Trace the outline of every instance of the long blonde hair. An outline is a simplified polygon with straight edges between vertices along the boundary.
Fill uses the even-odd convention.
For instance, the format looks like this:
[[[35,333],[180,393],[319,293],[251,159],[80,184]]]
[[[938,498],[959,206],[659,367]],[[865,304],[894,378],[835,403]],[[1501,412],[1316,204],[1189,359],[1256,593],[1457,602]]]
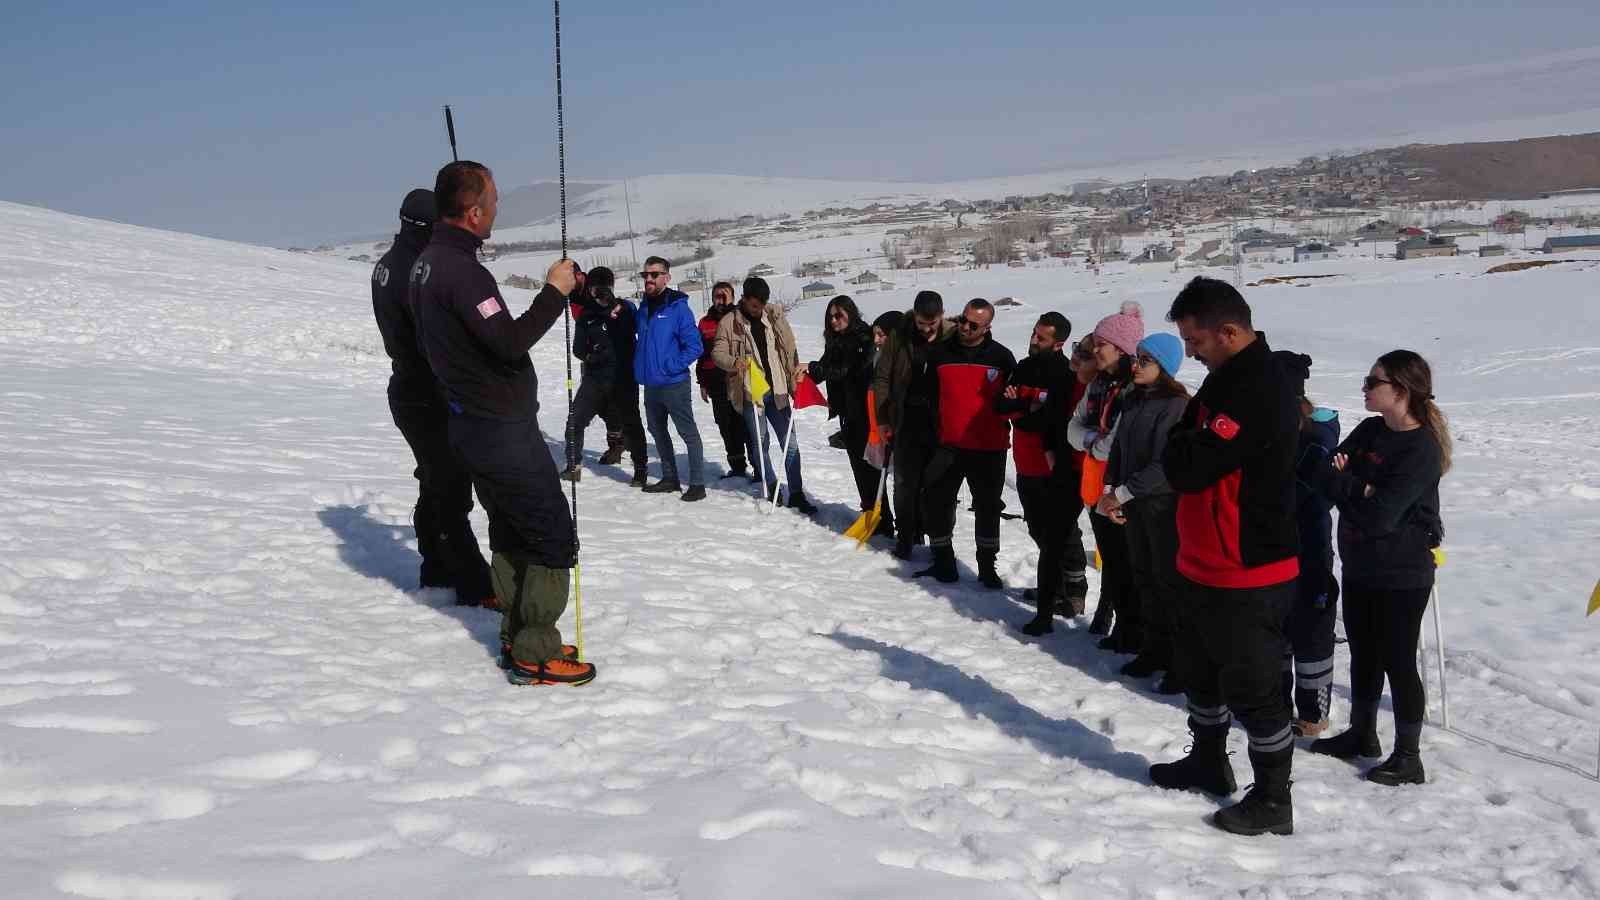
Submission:
[[[1411,350],[1399,349],[1385,354],[1377,360],[1389,379],[1407,391],[1407,410],[1430,433],[1440,450],[1441,476],[1450,472],[1453,446],[1446,419],[1434,401],[1431,367],[1421,355]]]

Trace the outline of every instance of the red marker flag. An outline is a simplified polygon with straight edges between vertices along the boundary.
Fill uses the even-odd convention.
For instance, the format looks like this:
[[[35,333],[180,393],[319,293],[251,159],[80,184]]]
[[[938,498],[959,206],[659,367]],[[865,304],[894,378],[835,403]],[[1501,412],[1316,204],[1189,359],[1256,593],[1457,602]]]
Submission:
[[[814,406],[826,406],[828,402],[825,396],[807,374],[802,376],[795,387],[793,400],[795,408],[802,409]]]

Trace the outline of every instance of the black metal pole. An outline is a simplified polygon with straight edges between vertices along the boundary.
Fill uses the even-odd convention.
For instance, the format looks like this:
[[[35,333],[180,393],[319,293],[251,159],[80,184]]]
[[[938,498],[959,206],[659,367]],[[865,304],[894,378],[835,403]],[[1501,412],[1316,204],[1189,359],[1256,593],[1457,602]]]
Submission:
[[[448,137],[452,153],[452,159],[459,162],[459,157],[457,153],[457,141],[453,121],[453,117],[450,105],[446,104],[444,108]]]

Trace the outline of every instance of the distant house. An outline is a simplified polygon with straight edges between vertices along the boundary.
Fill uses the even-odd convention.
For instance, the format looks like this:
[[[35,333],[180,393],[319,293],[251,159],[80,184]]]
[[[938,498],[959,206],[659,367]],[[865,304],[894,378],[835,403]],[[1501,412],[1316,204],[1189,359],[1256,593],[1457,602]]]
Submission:
[[[1395,259],[1402,260],[1441,256],[1458,256],[1458,248],[1452,237],[1414,237],[1397,243]]]
[[[775,276],[777,272],[775,268],[769,264],[762,263],[754,266],[747,273],[748,277],[761,277],[763,278]]]
[[[1142,252],[1129,261],[1134,264],[1171,263],[1176,257],[1176,253],[1158,245],[1152,244],[1146,246]]]
[[[1264,241],[1248,242],[1239,249],[1246,262],[1276,261],[1279,247],[1273,243]]]
[[[1197,263],[1206,261],[1219,252],[1222,243],[1220,239],[1208,239],[1203,242],[1201,247],[1184,258],[1188,262]]]
[[[1591,234],[1587,235],[1579,235],[1547,238],[1541,249],[1546,253],[1552,253],[1569,252],[1583,250],[1600,250],[1600,234]]]
[[[1503,256],[1507,254],[1507,248],[1503,245],[1495,244],[1481,245],[1478,250],[1478,257],[1484,257]]]
[[[685,281],[681,282],[676,286],[678,290],[687,293],[704,290],[706,283],[702,280],[692,278]]]
[[[1482,226],[1460,220],[1448,220],[1432,226],[1431,231],[1437,235],[1462,235],[1477,234],[1484,230]]]
[[[1313,242],[1294,248],[1294,262],[1316,261],[1336,259],[1339,254],[1329,245],[1317,242]]]
[[[873,272],[869,270],[863,272],[855,278],[848,279],[848,283],[859,287],[868,286],[876,286],[881,282],[881,278]]]
[[[802,299],[810,299],[822,297],[831,297],[837,293],[836,289],[833,285],[820,281],[806,284],[802,289]]]

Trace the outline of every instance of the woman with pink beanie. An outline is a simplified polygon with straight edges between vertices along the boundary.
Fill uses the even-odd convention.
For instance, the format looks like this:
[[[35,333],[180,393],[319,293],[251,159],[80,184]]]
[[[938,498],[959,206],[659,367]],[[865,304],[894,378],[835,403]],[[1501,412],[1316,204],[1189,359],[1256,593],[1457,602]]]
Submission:
[[[1118,313],[1102,319],[1093,330],[1094,358],[1100,374],[1088,388],[1068,424],[1068,443],[1086,453],[1083,484],[1084,502],[1092,510],[1103,491],[1104,466],[1110,454],[1121,409],[1121,396],[1133,382],[1131,361],[1144,334],[1141,305],[1133,301],[1124,301]],[[1120,513],[1113,518],[1091,511],[1090,519],[1100,557],[1101,591],[1090,633],[1103,634],[1115,630],[1098,646],[1121,653],[1135,653],[1142,645],[1140,613],[1134,588],[1128,545]]]

